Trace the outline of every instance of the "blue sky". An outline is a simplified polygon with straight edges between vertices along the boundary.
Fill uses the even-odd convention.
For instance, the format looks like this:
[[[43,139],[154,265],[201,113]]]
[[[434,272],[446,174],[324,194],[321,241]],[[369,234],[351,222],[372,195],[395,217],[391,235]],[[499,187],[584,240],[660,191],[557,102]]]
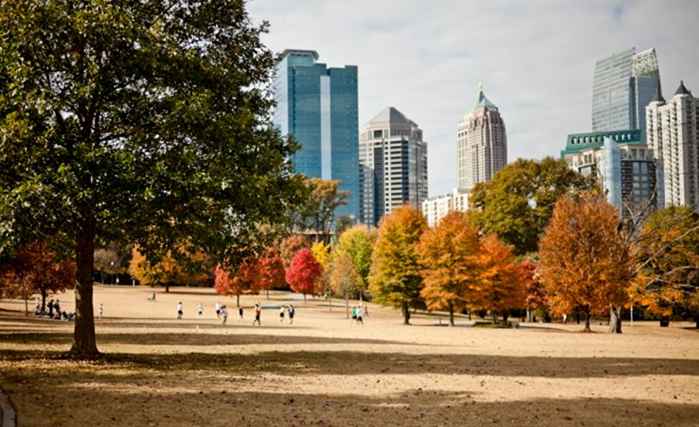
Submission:
[[[664,95],[672,95],[682,78],[690,90],[699,95],[699,0],[599,1],[557,1],[375,0],[249,0],[249,9],[254,21],[268,20],[272,26],[264,41],[277,53],[287,48],[312,49],[320,53],[320,61],[332,66],[355,65],[359,66],[359,128],[386,106],[394,106],[420,126],[428,143],[430,196],[450,191],[456,184],[456,125],[473,106],[479,82],[483,82],[486,94],[499,108],[507,126],[509,159],[557,156],[568,133],[590,131],[592,76],[595,60],[634,46],[641,50],[652,47],[657,50]]]

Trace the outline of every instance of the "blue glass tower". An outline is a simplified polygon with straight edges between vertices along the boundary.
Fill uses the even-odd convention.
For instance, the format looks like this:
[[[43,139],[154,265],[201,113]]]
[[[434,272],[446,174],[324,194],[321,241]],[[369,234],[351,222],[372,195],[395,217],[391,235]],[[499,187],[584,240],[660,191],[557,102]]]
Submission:
[[[339,207],[336,211],[336,217],[349,216],[355,220],[359,217],[358,115],[357,67],[329,68],[324,64],[318,62],[318,52],[306,50],[284,50],[277,65],[274,88],[277,105],[274,116],[274,122],[284,135],[292,135],[301,144],[301,148],[292,158],[295,171],[307,176],[340,181],[340,189],[350,193],[345,206]]]

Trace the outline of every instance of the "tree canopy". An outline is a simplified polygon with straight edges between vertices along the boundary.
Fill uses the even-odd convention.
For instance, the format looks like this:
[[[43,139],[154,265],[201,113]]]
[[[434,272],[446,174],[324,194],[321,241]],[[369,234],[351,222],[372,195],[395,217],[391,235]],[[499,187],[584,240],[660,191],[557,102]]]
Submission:
[[[393,211],[382,219],[372,257],[371,272],[369,278],[369,289],[375,301],[382,304],[401,307],[405,324],[409,324],[410,316],[410,307],[421,301],[420,292],[423,285],[420,260],[417,246],[423,233],[428,227],[424,217],[417,209],[406,205]]]
[[[253,25],[240,0],[159,0],[131,2],[18,0],[4,3],[0,9],[0,235],[0,251],[48,236],[58,236],[67,253],[72,253],[77,262],[76,317],[72,353],[83,358],[98,355],[94,331],[92,296],[93,253],[96,242],[118,241],[138,244],[148,258],[155,259],[179,244],[202,250],[220,260],[235,264],[261,247],[260,224],[284,222],[283,214],[300,201],[300,177],[292,176],[288,159],[296,147],[271,125],[272,99],[267,88],[274,68],[274,56],[260,40],[268,25]]]
[[[322,273],[322,267],[315,259],[310,249],[303,248],[295,255],[290,266],[286,271],[286,280],[289,284],[294,292],[302,293],[305,299],[307,295],[315,293],[317,282]]]
[[[485,234],[495,233],[506,243],[513,245],[517,254],[523,254],[536,251],[539,239],[551,217],[555,203],[563,195],[582,190],[589,190],[596,186],[594,179],[585,177],[570,169],[565,161],[548,157],[540,161],[519,159],[508,165],[497,173],[491,181],[477,184],[470,195],[471,214],[475,224]]]
[[[340,235],[337,243],[334,249],[334,257],[339,257],[345,255],[349,258],[353,265],[357,276],[356,290],[360,292],[366,291],[368,284],[368,279],[371,267],[372,254],[377,235],[374,230],[367,230],[366,226],[358,225],[345,231]]]

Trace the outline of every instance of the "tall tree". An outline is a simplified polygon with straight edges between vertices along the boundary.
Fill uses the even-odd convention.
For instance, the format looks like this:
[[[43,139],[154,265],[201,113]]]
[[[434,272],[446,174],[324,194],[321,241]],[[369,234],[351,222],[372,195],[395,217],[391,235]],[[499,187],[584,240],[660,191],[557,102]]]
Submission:
[[[360,294],[360,299],[368,287],[368,282],[371,266],[372,254],[377,235],[375,230],[368,230],[365,226],[357,225],[345,231],[340,235],[337,243],[334,249],[334,258],[344,254],[348,256],[353,264],[359,280],[356,284],[356,289]]]
[[[335,221],[335,210],[341,206],[346,205],[349,193],[339,190],[339,181],[335,180],[326,180],[318,178],[306,178],[306,201],[299,213],[300,213],[300,223],[297,225],[303,230],[310,229],[314,231],[316,238],[321,237],[326,243],[329,242],[332,227]]]
[[[0,294],[7,296],[17,296],[25,301],[25,312],[28,312],[27,301],[33,294],[37,293],[41,295],[41,310],[45,309],[46,298],[49,293],[61,292],[74,287],[76,270],[75,261],[67,259],[58,259],[56,254],[44,241],[37,241],[24,246],[12,256],[0,263]]]
[[[257,270],[258,276],[258,288],[266,290],[267,297],[269,300],[269,290],[280,285],[285,285],[285,273],[284,264],[279,252],[274,246],[271,246],[266,249],[258,260]]]
[[[599,195],[585,193],[577,197],[564,196],[557,203],[550,223],[547,228],[540,244],[540,260],[539,271],[541,280],[545,287],[552,310],[558,314],[568,313],[579,307],[586,315],[585,331],[590,331],[590,314],[595,313],[603,313],[610,309],[618,314],[621,308],[629,299],[630,286],[635,276],[635,266],[633,256],[627,245],[627,239],[619,222],[618,211]],[[620,326],[614,328],[613,332],[621,332]]]
[[[469,221],[466,214],[459,212],[452,212],[443,218],[435,228],[429,229],[424,233],[417,248],[422,266],[421,273],[424,280],[424,287],[421,291],[421,295],[430,309],[448,309],[450,325],[454,325],[454,310],[466,308],[473,293],[476,283],[479,279],[479,268],[478,257],[480,244],[478,231]]]
[[[427,223],[423,215],[416,209],[410,206],[404,206],[395,210],[383,218],[378,233],[378,238],[372,256],[372,264],[369,279],[369,289],[375,301],[381,304],[390,305],[401,308],[404,319],[404,324],[409,324],[410,318],[410,307],[421,301],[420,292],[423,285],[421,274],[421,268],[417,246],[423,233],[427,228]]]
[[[471,214],[476,226],[486,234],[496,233],[504,242],[514,246],[516,253],[520,255],[537,251],[537,243],[551,217],[555,203],[564,194],[592,189],[596,185],[593,179],[585,177],[571,170],[565,162],[548,157],[540,161],[519,159],[499,171],[491,181],[477,184],[470,196]]]
[[[217,265],[214,270],[214,289],[218,294],[227,295],[236,295],[236,306],[240,308],[240,295],[245,292],[257,292],[257,270],[255,266],[255,261],[251,259],[247,259],[239,264],[234,274],[229,273],[229,271],[220,265]]]
[[[260,246],[259,224],[284,222],[283,212],[300,202],[300,178],[291,174],[288,159],[295,149],[293,142],[282,138],[271,124],[272,99],[267,89],[274,67],[274,56],[259,40],[268,24],[253,25],[241,0],[159,0],[130,2],[17,0],[3,3],[0,12],[0,250],[50,235],[62,236],[66,253],[72,253],[77,262],[76,315],[72,353],[79,357],[93,357],[98,354],[94,331],[92,277],[95,244],[101,241],[135,242],[152,261],[182,242],[234,265]]]
[[[638,269],[640,273],[636,285],[635,293],[640,296],[640,302],[647,306],[652,313],[665,317],[671,316],[674,310],[679,310],[683,308],[696,309],[692,303],[694,297],[699,294],[699,215],[687,207],[670,207],[657,211],[649,217],[643,226],[638,241]]]
[[[354,263],[347,253],[342,252],[334,255],[331,265],[330,272],[329,281],[331,288],[335,294],[341,297],[345,300],[346,315],[349,319],[349,299],[352,294],[357,291],[358,286],[362,279],[357,272]]]
[[[286,281],[290,284],[291,288],[294,292],[303,293],[305,302],[308,294],[314,294],[318,279],[322,273],[321,265],[315,259],[310,249],[304,248],[299,251],[294,257],[290,266],[286,271]]]
[[[329,279],[331,256],[331,246],[321,241],[314,243],[311,247],[311,251],[315,259],[321,267],[321,273],[316,284],[316,293],[327,295],[329,296],[330,290]]]
[[[511,309],[524,307],[526,302],[525,273],[521,265],[516,259],[511,246],[503,243],[496,235],[489,235],[482,239],[478,260],[478,279],[475,283],[473,294],[473,305],[479,308],[491,311],[494,323],[497,323],[497,314],[501,314],[505,323],[509,314]]]
[[[525,286],[526,299],[527,317],[527,321],[531,322],[533,319],[533,312],[536,310],[546,310],[547,308],[546,291],[537,273],[538,263],[530,258],[526,258],[521,262],[522,276]]]

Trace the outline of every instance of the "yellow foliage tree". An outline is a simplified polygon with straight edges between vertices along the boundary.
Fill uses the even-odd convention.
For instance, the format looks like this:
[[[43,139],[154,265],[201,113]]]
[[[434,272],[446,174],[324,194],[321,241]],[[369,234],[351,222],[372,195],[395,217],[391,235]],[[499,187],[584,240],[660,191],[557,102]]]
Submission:
[[[143,285],[156,286],[165,286],[167,293],[171,284],[188,285],[205,281],[210,277],[205,267],[206,261],[206,256],[203,252],[199,251],[193,254],[184,253],[186,259],[182,262],[178,262],[169,251],[159,262],[153,265],[143,255],[139,250],[137,246],[132,247],[132,255],[129,267],[129,274],[136,279]]]

